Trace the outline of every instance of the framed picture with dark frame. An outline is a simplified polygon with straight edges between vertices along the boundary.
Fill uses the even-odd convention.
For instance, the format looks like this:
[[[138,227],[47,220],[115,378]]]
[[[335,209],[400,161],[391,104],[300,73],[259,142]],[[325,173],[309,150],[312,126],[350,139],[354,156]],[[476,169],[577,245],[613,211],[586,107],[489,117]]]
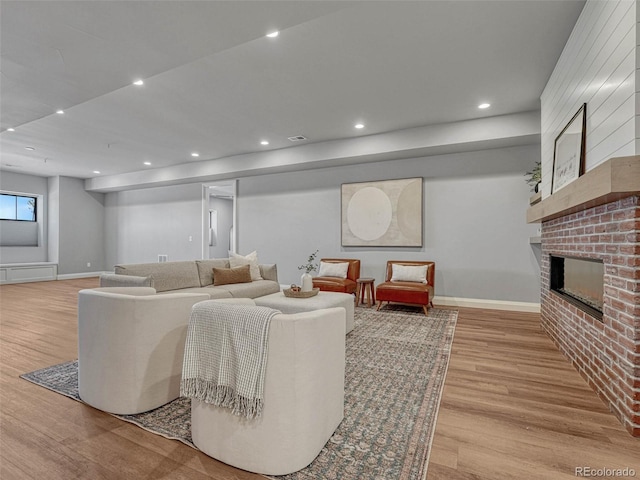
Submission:
[[[576,179],[584,173],[585,167],[586,129],[586,104],[585,102],[560,133],[555,140],[554,149],[553,176],[552,174],[551,193],[553,194]]]

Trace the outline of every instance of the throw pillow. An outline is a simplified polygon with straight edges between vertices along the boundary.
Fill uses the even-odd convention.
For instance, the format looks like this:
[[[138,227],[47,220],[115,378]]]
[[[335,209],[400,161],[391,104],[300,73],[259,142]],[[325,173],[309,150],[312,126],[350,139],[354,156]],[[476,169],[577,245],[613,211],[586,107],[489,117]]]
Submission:
[[[245,265],[249,265],[250,269],[251,279],[254,281],[258,280],[262,280],[259,267],[257,252],[255,250],[249,254],[245,256],[240,255],[233,252],[229,251],[229,259],[230,267],[237,267]]]
[[[400,281],[408,282],[427,283],[426,276],[427,278],[427,273],[428,265],[411,265],[392,264],[392,273],[391,282],[402,282]]]
[[[347,278],[347,274],[349,266],[348,262],[341,263],[327,262],[322,262],[321,260],[318,276],[323,277],[335,277],[344,279]]]
[[[213,285],[215,286],[239,283],[249,283],[252,281],[250,271],[250,265],[243,265],[243,266],[232,268],[213,268]]]

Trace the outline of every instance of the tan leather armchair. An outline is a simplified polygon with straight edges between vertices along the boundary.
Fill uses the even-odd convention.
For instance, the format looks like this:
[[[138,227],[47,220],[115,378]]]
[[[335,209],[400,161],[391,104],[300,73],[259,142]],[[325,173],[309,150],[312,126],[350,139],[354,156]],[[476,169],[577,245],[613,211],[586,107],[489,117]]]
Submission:
[[[385,281],[376,287],[376,298],[378,301],[377,311],[381,308],[383,302],[391,302],[421,305],[426,315],[428,312],[428,305],[433,306],[432,300],[434,295],[435,267],[435,263],[430,261],[387,261]],[[415,281],[393,280],[393,264],[404,266],[427,266],[426,273],[423,281]]]
[[[360,260],[356,259],[346,259],[324,258],[319,261],[329,263],[349,263],[349,265],[346,278],[343,278],[324,276],[313,277],[313,287],[318,288],[322,291],[340,292],[343,293],[355,294],[357,287],[357,283],[356,282],[360,275]]]

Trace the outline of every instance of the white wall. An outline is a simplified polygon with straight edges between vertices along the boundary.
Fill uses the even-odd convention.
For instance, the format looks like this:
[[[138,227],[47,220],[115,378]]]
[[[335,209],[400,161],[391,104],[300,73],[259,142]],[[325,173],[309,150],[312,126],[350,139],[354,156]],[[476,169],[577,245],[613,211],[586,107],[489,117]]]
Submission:
[[[39,196],[37,216],[38,220],[39,236],[39,245],[29,247],[23,246],[12,246],[0,247],[0,263],[24,263],[49,261],[47,249],[47,232],[46,228],[48,213],[48,187],[47,178],[4,171],[0,175],[0,190],[8,191],[16,193],[25,193]]]
[[[57,199],[59,211],[58,216],[57,240],[51,240],[58,245],[58,275],[92,272],[105,271],[104,257],[105,248],[104,241],[104,209],[105,197],[104,193],[90,192],[84,191],[84,180],[70,177],[58,177],[58,192]]]
[[[541,158],[543,171],[542,190],[545,197],[550,194],[555,139],[583,103],[587,103],[587,126],[586,167],[587,171],[612,157],[635,155],[638,136],[636,122],[636,62],[637,24],[635,0],[603,1],[588,0],[541,96]]]
[[[382,279],[386,259],[427,259],[436,261],[436,294],[442,296],[523,302],[539,302],[539,248],[529,244],[529,237],[537,233],[537,225],[526,225],[526,211],[531,193],[523,175],[541,155],[537,145],[525,146],[322,169],[239,178],[237,202],[239,253],[245,254],[257,249],[261,263],[278,263],[279,280],[283,283],[299,283],[298,266],[317,248],[322,256],[354,257],[362,259],[362,275]],[[106,197],[107,269],[118,263],[157,262],[157,254],[167,254],[170,261],[202,258],[202,184],[195,184],[109,193]],[[340,187],[343,183],[419,176],[424,178],[425,224],[423,248],[343,248],[340,239]]]
[[[58,263],[59,259],[60,224],[60,176],[46,178],[48,186],[48,200],[47,237],[47,243],[48,261]]]
[[[0,189],[42,195],[38,208],[38,217],[41,228],[39,247],[0,247],[0,262],[5,263],[54,262],[58,264],[58,275],[104,271],[104,194],[84,191],[84,180],[68,177],[43,177],[6,172],[2,172]],[[89,268],[86,263],[92,263]]]
[[[386,261],[390,259],[423,259],[436,261],[436,294],[442,296],[525,302],[539,302],[539,248],[529,245],[529,237],[537,234],[537,225],[526,225],[526,211],[531,193],[523,175],[539,157],[539,146],[527,146],[333,168],[241,178],[237,200],[238,218],[239,253],[244,254],[257,249],[261,263],[278,263],[279,280],[282,284],[300,283],[300,272],[297,268],[317,248],[324,257],[360,258],[362,262],[361,276],[370,276],[382,281]],[[420,248],[366,248],[342,247],[340,235],[340,187],[342,183],[413,177],[424,177],[424,246]]]
[[[106,225],[106,270],[112,270],[114,265],[120,263],[137,263],[158,262],[158,255],[168,255],[168,261],[198,259],[202,257],[202,217],[202,184],[194,184],[152,188],[110,193],[106,195],[105,221]]]

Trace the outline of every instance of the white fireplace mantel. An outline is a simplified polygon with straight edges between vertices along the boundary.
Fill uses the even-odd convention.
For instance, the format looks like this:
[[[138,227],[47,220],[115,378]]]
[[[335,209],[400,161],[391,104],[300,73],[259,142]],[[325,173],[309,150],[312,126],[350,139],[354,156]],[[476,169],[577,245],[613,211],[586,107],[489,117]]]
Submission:
[[[629,196],[640,195],[640,156],[629,156],[612,158],[592,169],[558,191],[532,206],[527,211],[527,223],[535,223],[542,222],[621,199]]]

